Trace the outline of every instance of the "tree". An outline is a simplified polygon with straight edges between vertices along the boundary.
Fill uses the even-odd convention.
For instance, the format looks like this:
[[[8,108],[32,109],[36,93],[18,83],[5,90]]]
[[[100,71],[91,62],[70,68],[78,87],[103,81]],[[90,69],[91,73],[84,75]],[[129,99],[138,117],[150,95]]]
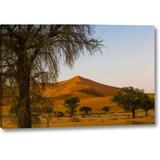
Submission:
[[[32,122],[32,126],[33,124],[36,128],[37,126],[40,127],[41,121],[40,123],[41,108],[33,106],[31,108]],[[9,115],[11,119],[11,121],[16,123],[16,125],[18,121],[17,120],[18,106],[16,105],[13,106],[12,105],[9,111]]]
[[[76,109],[78,106],[80,101],[78,97],[71,97],[73,98],[66,99],[64,103],[64,105],[70,110],[68,112],[70,113],[70,117],[73,117],[76,111]]]
[[[111,107],[105,106],[101,109],[106,113],[109,112],[110,108]]]
[[[41,121],[40,119],[41,113],[42,111],[40,107],[31,106],[33,107],[31,107],[32,119],[32,125],[34,125],[34,127],[39,127],[40,129],[41,125]]]
[[[81,112],[85,114],[85,115],[89,115],[89,112],[93,111],[92,110],[92,108],[88,106],[83,106],[78,110]]]
[[[79,56],[82,53],[88,53],[92,54],[96,51],[99,51],[102,46],[102,42],[94,38],[93,37],[92,27],[88,25],[1,25],[1,43],[2,41],[1,49],[2,53],[1,64],[2,75],[3,79],[8,85],[15,84],[14,87],[18,89],[18,94],[19,98],[18,105],[18,128],[30,128],[32,123],[31,122],[31,108],[30,89],[34,86],[34,82],[40,82],[43,84],[50,80],[52,82],[56,81],[60,70],[59,68],[60,61],[63,61],[66,65],[72,66],[74,62]]]
[[[154,109],[154,105],[155,101],[154,103],[154,98],[150,98],[149,96],[145,94],[145,96],[144,94],[142,98],[141,99],[141,107],[140,108],[144,110],[146,114],[147,117],[148,115],[148,111],[152,109]]]
[[[9,116],[11,121],[17,124],[17,116],[18,108],[15,104],[13,107],[12,105],[10,109],[9,110]]]
[[[47,122],[47,127],[50,127],[50,123],[51,119],[53,116],[53,99],[52,98],[42,97],[44,98],[40,98],[41,102],[41,106],[40,104],[41,108],[41,113],[43,114],[41,114],[43,118],[45,118]]]
[[[47,127],[50,127],[50,121],[52,117],[53,110],[52,107],[48,107],[50,106],[46,107],[43,107],[42,110],[43,117],[47,120]]]
[[[132,113],[132,118],[135,118],[135,110],[139,108],[141,104],[141,98],[143,94],[144,96],[144,91],[136,88],[130,87],[125,87],[121,89],[120,89],[116,95],[114,95],[112,101],[117,103],[119,105],[125,110],[127,111],[131,111]]]

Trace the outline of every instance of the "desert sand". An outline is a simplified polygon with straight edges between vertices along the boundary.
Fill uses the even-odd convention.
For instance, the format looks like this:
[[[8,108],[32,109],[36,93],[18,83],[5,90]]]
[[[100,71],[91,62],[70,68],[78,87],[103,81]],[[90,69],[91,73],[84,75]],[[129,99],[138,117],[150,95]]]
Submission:
[[[121,125],[142,124],[154,124],[154,111],[152,110],[149,111],[149,114],[146,118],[144,111],[140,110],[136,110],[136,118],[133,119],[130,112],[125,111],[119,106],[111,101],[113,95],[116,94],[119,89],[120,88],[116,87],[110,86],[95,82],[91,80],[78,76],[77,76],[68,80],[59,82],[55,84],[48,84],[44,87],[43,92],[43,96],[53,99],[53,106],[52,104],[53,111],[60,111],[64,113],[64,117],[56,117],[53,112],[52,117],[50,120],[50,127],[54,127],[77,126],[86,126],[109,125]],[[9,101],[5,101],[5,105],[2,107],[3,111],[2,128],[16,128],[17,126],[16,121],[10,118],[9,111],[11,107],[12,101],[7,100]],[[66,99],[74,96],[79,96],[80,102],[78,106],[77,111],[75,116],[71,118],[67,113],[67,109],[64,105],[65,98]],[[92,112],[89,113],[89,115],[83,115],[79,112],[79,108],[83,106],[89,106],[92,108]],[[40,124],[33,124],[32,128],[33,127],[47,127],[47,123],[43,116],[40,116]],[[109,112],[105,113],[101,110],[105,106],[110,107]],[[152,93],[151,96],[155,96]]]

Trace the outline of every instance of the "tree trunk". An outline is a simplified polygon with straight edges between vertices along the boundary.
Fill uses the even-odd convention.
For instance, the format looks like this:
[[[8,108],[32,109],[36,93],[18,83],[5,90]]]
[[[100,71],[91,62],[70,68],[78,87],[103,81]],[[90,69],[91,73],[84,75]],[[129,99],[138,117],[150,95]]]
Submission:
[[[132,109],[132,118],[135,118],[135,109]]]
[[[47,118],[47,128],[51,127],[50,126],[49,122],[49,118]]]
[[[148,114],[148,110],[145,110],[146,116],[147,118]]]
[[[70,117],[72,118],[74,115],[74,108],[72,106],[70,112]]]
[[[23,61],[17,68],[17,78],[19,94],[19,106],[17,115],[18,117],[18,128],[31,128],[32,126],[31,120],[31,116],[30,99],[30,67]]]
[[[73,115],[73,112],[71,111],[70,116],[72,119]]]

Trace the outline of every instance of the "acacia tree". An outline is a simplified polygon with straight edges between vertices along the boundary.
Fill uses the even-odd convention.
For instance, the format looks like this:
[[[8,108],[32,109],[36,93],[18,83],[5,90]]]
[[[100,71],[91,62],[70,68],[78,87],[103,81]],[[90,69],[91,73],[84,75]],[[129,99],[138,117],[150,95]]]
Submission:
[[[92,110],[92,108],[88,106],[83,106],[78,110],[81,112],[85,114],[85,115],[89,115],[89,112],[93,111]]]
[[[111,107],[105,106],[101,109],[106,113],[109,112],[110,108]]]
[[[43,97],[42,95],[38,94],[39,95],[32,94],[35,92],[32,92],[31,99],[31,109],[32,125],[35,127],[41,127],[41,121],[40,117],[43,116],[43,118],[45,118],[47,122],[47,126],[49,127],[49,122],[51,118],[53,109],[52,110],[53,104],[53,100],[51,98]],[[16,123],[17,125],[18,123],[17,119],[18,109],[17,100],[12,98],[13,101],[14,99],[14,105],[10,107],[9,113],[11,121]]]
[[[141,99],[141,110],[142,108],[145,112],[146,116],[148,116],[148,111],[152,109],[154,109],[154,103],[155,105],[154,98],[150,98],[149,96],[145,94]]]
[[[43,83],[43,84],[49,80],[52,82],[54,82],[58,76],[59,70],[59,62],[62,61],[67,65],[72,66],[75,60],[79,57],[80,53],[89,53],[91,54],[98,50],[102,47],[102,42],[94,38],[93,37],[92,27],[88,25],[1,25],[1,39],[2,43],[1,48],[2,52],[1,65],[2,75],[3,79],[7,85],[11,85],[14,81],[15,86],[18,90],[18,98],[19,96],[18,105],[18,127],[23,128],[30,128],[32,123],[31,122],[30,88],[33,86],[31,82],[39,81]]]
[[[114,95],[112,101],[117,103],[119,105],[125,110],[127,111],[131,111],[132,113],[132,118],[135,118],[135,110],[139,108],[140,108],[141,104],[141,98],[144,94],[144,91],[136,88],[130,87],[125,87],[121,89],[120,89],[116,95]]]
[[[76,112],[76,108],[78,107],[80,101],[78,97],[71,97],[73,98],[66,99],[64,105],[70,110],[68,112],[70,113],[70,117],[73,117],[75,112]]]

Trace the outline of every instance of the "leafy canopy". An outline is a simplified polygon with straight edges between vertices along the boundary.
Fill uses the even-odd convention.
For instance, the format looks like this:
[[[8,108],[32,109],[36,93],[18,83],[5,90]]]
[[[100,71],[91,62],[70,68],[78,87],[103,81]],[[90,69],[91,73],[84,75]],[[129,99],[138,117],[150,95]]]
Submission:
[[[121,89],[120,89],[116,95],[114,95],[112,101],[115,102],[126,110],[129,111],[135,110],[136,109],[140,107],[141,105],[141,100],[142,96],[146,95],[145,94],[144,91],[136,88],[130,87],[125,87]]]
[[[88,106],[83,106],[78,110],[81,112],[87,113],[92,111],[92,108]]]
[[[93,26],[87,25],[1,25],[2,57],[1,68],[2,66],[4,72],[3,77],[4,79],[8,78],[12,83],[18,79],[18,66],[23,64],[23,67],[29,67],[31,71],[31,80],[40,80],[43,82],[49,81],[54,81],[58,76],[60,70],[59,66],[61,61],[71,67],[76,59],[80,56],[81,53],[88,53],[92,54],[96,52],[101,50],[102,45],[102,41],[97,39],[93,38],[93,29],[92,31]]]

